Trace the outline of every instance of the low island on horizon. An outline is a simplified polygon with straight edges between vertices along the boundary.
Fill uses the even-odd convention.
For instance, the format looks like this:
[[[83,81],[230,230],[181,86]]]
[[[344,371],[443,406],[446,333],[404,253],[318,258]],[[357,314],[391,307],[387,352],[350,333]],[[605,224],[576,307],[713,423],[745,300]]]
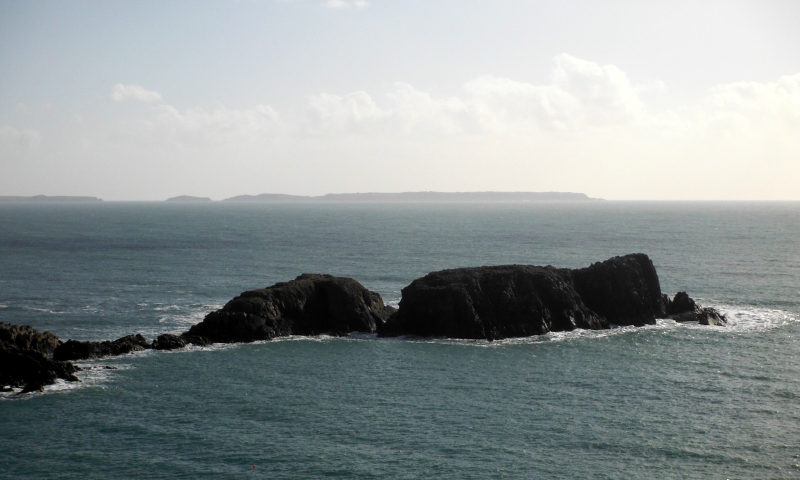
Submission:
[[[91,196],[58,196],[37,195],[33,196],[0,196],[0,202],[102,202],[103,200],[99,198]]]
[[[333,193],[317,196],[309,196],[273,193],[266,193],[255,195],[240,195],[220,200],[224,202],[267,202],[271,203],[290,202],[410,202],[427,203],[442,202],[487,203],[518,202],[522,203],[533,202],[571,202],[602,201],[603,199],[590,197],[584,193],[566,192],[511,192],[489,191],[458,192],[418,191],[389,193],[383,192],[348,193]],[[90,196],[58,196],[37,195],[33,196],[0,196],[0,203],[34,202],[38,203],[43,202],[51,203],[58,202],[103,202],[101,198]],[[168,202],[184,203],[213,202],[212,198],[187,195],[181,195],[165,199]]]
[[[379,192],[326,194],[321,196],[307,196],[280,194],[241,195],[224,199],[223,201],[236,202],[529,202],[552,201],[593,201],[602,199],[592,198],[583,193],[563,192],[502,192],[490,191],[468,192],[449,192],[422,191],[418,192],[380,193]]]

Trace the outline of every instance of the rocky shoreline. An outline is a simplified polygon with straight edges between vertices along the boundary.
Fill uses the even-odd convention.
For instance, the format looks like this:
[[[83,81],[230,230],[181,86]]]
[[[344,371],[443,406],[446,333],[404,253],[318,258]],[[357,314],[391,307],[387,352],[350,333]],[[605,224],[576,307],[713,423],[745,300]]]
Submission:
[[[354,279],[318,274],[304,274],[291,281],[242,293],[181,335],[161,334],[152,343],[139,334],[103,342],[63,341],[49,332],[42,333],[30,327],[0,323],[0,388],[7,391],[22,387],[22,392],[39,391],[58,380],[80,381],[75,374],[81,369],[71,361],[119,355],[148,349],[167,350],[182,348],[190,344],[203,346],[213,343],[249,342],[291,335],[347,335],[354,332],[377,333],[381,337],[398,336],[439,337],[494,340],[579,329],[599,330],[624,325],[651,325],[664,318],[704,325],[725,326],[726,318],[714,309],[701,307],[683,291],[671,298],[661,292],[659,279],[651,260],[644,254],[632,254],[613,258],[581,269],[563,269],[525,265],[488,266],[445,270],[431,273],[414,281],[403,289],[399,309],[385,305],[380,295],[367,289]]]

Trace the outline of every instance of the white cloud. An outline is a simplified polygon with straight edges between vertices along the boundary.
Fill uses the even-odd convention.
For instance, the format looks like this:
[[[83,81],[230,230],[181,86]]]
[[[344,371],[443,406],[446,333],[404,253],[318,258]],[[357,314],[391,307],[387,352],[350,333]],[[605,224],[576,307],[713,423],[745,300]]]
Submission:
[[[155,91],[148,90],[138,85],[133,85],[117,84],[112,88],[111,97],[112,99],[117,102],[129,99],[146,102],[159,102],[163,100],[161,94]]]
[[[618,123],[635,120],[643,113],[644,107],[638,96],[636,89],[629,80],[626,74],[614,65],[601,66],[593,62],[579,59],[563,53],[556,58],[556,67],[553,74],[553,86],[575,99],[580,105],[584,119],[590,123]]]
[[[438,99],[407,84],[397,83],[394,91],[388,94],[389,106],[380,107],[367,92],[357,92],[342,96],[323,94],[312,97],[309,102],[314,131],[355,131],[374,132],[381,125],[398,132],[418,132],[424,129],[437,133],[498,132],[535,128],[546,130],[578,130],[586,127],[635,123],[643,118],[645,109],[637,93],[637,88],[620,69],[612,65],[603,66],[564,54],[555,58],[555,66],[551,84],[540,85],[490,76],[481,77],[464,84],[465,98]]]
[[[316,134],[333,133],[374,134],[404,134],[408,133],[425,134],[452,134],[474,130],[474,122],[467,103],[457,98],[445,99],[435,99],[429,94],[418,90],[406,83],[396,82],[394,91],[386,96],[392,106],[381,109],[370,95],[362,91],[356,92],[343,96],[324,94],[314,96],[309,99],[309,131]]]
[[[32,129],[19,129],[6,124],[0,127],[0,151],[7,152],[14,151],[21,152],[38,149],[41,144],[42,136],[39,131]]]
[[[345,95],[321,94],[309,98],[307,131],[316,134],[396,135],[401,134],[493,134],[558,131],[578,132],[590,129],[643,127],[656,130],[665,138],[707,135],[709,127],[748,134],[774,127],[795,129],[800,127],[800,74],[785,76],[772,83],[740,82],[715,86],[699,104],[657,114],[648,111],[640,92],[666,90],[663,82],[657,81],[646,84],[634,84],[623,71],[613,65],[603,65],[562,54],[555,58],[551,83],[537,84],[487,75],[466,82],[461,96],[446,98],[436,97],[399,81],[392,91],[377,99],[363,90]]]
[[[369,6],[369,2],[365,0],[328,0],[322,3],[324,7],[336,9],[359,8],[363,8]]]
[[[260,142],[272,136],[280,124],[278,114],[271,106],[259,105],[252,108],[241,110],[228,108],[221,104],[208,108],[197,107],[181,110],[167,104],[153,106],[150,117],[135,122],[130,126],[132,134],[140,141],[173,143],[185,148],[206,147],[211,144],[228,145],[232,142],[239,145],[251,142]]]
[[[766,83],[750,82],[739,82],[720,85],[711,89],[708,96],[701,107],[705,114],[721,122],[730,121],[735,123],[756,124],[763,125],[767,123],[773,126],[779,126],[794,128],[800,127],[800,73],[793,75],[780,77],[777,82]]]
[[[614,65],[601,65],[564,54],[554,58],[551,80],[537,83],[485,75],[468,81],[456,95],[435,95],[398,81],[385,93],[357,91],[347,94],[322,93],[309,97],[304,118],[291,111],[287,120],[267,105],[231,109],[221,104],[183,109],[159,102],[146,109],[121,109],[123,120],[110,126],[111,134],[92,137],[94,156],[131,164],[130,170],[163,168],[189,188],[202,182],[210,189],[228,189],[218,197],[250,191],[281,191],[316,194],[337,191],[425,189],[438,190],[575,190],[606,198],[796,198],[795,180],[800,174],[800,74],[783,77],[774,82],[739,82],[715,86],[697,103],[654,113],[646,107],[651,98],[642,92],[666,89],[661,81],[639,84]],[[2,127],[4,143],[38,145],[38,132],[30,131],[23,141],[23,130]],[[77,130],[86,128],[89,122],[75,122]]]

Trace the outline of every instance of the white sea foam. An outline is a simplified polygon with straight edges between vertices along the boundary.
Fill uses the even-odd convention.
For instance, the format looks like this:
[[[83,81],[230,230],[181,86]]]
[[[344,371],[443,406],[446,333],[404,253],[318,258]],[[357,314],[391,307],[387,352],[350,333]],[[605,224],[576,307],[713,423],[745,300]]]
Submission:
[[[62,393],[87,388],[107,388],[104,386],[111,381],[117,372],[133,368],[132,366],[125,364],[115,364],[111,366],[99,364],[103,360],[99,360],[86,363],[74,363],[82,369],[75,375],[81,380],[78,382],[71,382],[61,379],[57,379],[55,383],[44,387],[44,392],[32,392],[21,394],[21,388],[17,388],[14,392],[0,392],[0,400],[22,400],[55,393]]]
[[[155,311],[164,312],[170,312],[159,316],[158,323],[173,326],[173,330],[166,333],[182,333],[188,327],[201,322],[207,314],[222,307],[222,305],[216,304],[193,304],[195,305],[184,306],[172,305],[156,308]]]
[[[710,302],[699,302],[703,305],[707,305],[716,309],[726,316],[728,324],[725,328],[735,331],[756,331],[772,329],[800,321],[800,319],[794,314],[783,310],[752,306],[740,305],[734,305]]]
[[[603,330],[590,330],[578,329],[566,332],[552,332],[536,336],[504,339],[495,341],[445,338],[439,337],[425,338],[405,336],[379,338],[377,334],[355,332],[343,337],[324,334],[313,336],[294,335],[276,338],[270,341],[259,341],[247,343],[217,343],[206,346],[189,345],[185,348],[165,352],[153,350],[132,352],[125,355],[144,356],[200,352],[214,352],[250,345],[262,345],[277,342],[296,342],[377,341],[469,345],[494,348],[513,345],[539,344],[580,339],[596,339],[619,335],[641,334],[655,330],[664,331],[686,329],[718,334],[765,331],[800,321],[797,315],[783,310],[743,305],[734,305],[703,300],[702,305],[713,307],[726,316],[728,323],[725,327],[706,326],[689,323],[679,323],[669,319],[658,319],[656,324],[642,327],[624,326]],[[113,378],[116,372],[134,367],[126,364],[115,364],[110,368],[103,364],[104,358],[84,363],[77,363],[82,369],[77,375],[81,382],[67,382],[59,379],[54,385],[45,386],[45,391],[21,395],[18,388],[15,392],[0,392],[0,400],[25,399],[40,395],[93,387],[104,388]],[[220,308],[220,305],[197,305],[192,312],[165,317],[163,323],[182,324],[193,324],[199,322],[209,311]]]
[[[32,307],[28,306],[24,306],[23,309],[33,311],[40,313],[55,314],[66,314],[70,312],[54,310],[46,308]]]
[[[168,306],[156,307],[152,310],[157,311],[178,311],[182,309],[183,308],[177,305],[166,305]]]
[[[388,338],[379,340],[392,340],[411,341],[423,343],[445,343],[466,344],[487,347],[498,347],[507,345],[528,344],[536,344],[572,340],[582,338],[603,338],[619,335],[638,334],[656,330],[678,330],[683,329],[703,331],[718,334],[727,334],[741,332],[764,331],[800,321],[797,316],[788,311],[750,306],[724,304],[711,301],[701,301],[701,305],[715,308],[727,318],[728,324],[723,327],[699,325],[695,323],[680,323],[670,319],[658,319],[655,325],[649,325],[641,327],[629,326],[615,326],[610,329],[598,330],[577,329],[572,331],[558,332],[549,332],[539,336],[511,338],[493,341],[440,338],[424,338],[405,336]]]

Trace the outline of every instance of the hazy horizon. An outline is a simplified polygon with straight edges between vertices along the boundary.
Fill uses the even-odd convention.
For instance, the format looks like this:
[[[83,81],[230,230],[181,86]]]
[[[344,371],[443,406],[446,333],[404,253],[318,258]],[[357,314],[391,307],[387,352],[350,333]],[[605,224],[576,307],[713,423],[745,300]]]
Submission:
[[[800,3],[787,0],[690,2],[572,1],[554,3],[515,1],[255,0],[189,2],[0,2],[0,196],[94,196],[107,200],[161,200],[182,195],[219,199],[266,193],[310,196],[363,192],[574,192],[608,200],[800,200],[800,28]]]

